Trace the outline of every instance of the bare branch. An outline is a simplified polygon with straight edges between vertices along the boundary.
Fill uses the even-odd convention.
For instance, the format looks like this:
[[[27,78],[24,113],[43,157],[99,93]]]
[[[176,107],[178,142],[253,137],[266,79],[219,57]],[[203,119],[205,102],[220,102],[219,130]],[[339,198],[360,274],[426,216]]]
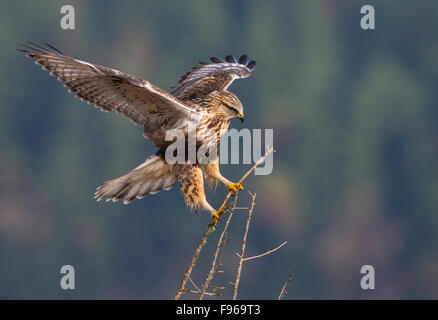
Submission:
[[[243,258],[243,262],[244,261],[250,260],[262,257],[266,255],[268,255],[278,250],[288,242],[286,241],[277,247],[262,254],[254,256]],[[240,257],[239,254],[238,256]]]
[[[222,296],[222,293],[218,292],[204,292],[204,295],[213,296]],[[183,289],[183,293],[184,292],[195,294],[200,294],[201,292],[196,290],[188,289]]]
[[[204,233],[198,246],[196,249],[191,261],[190,265],[188,267],[185,271],[182,282],[181,283],[177,293],[175,297],[174,296],[174,300],[179,300],[180,297],[184,290],[188,280],[195,265],[199,257],[199,255],[201,251],[205,245],[207,241],[208,236],[214,231],[214,228],[207,227],[207,228]]]
[[[258,166],[263,162],[270,153],[275,152],[275,150],[271,147],[270,149],[268,145],[268,151],[246,172],[238,182],[239,184],[243,184],[242,183],[255,169]],[[220,207],[221,208],[225,207],[228,200],[233,193],[232,191],[229,191]],[[213,227],[216,223],[215,219],[210,222],[210,226]],[[220,216],[224,213],[222,213],[218,215]]]
[[[248,212],[247,222],[246,223],[245,233],[243,239],[240,256],[239,260],[237,273],[235,282],[234,283],[234,287],[233,300],[236,300],[237,296],[237,292],[240,280],[241,271],[242,269],[244,252],[245,252],[247,233],[248,235],[249,226],[251,218],[255,203],[256,193],[253,195],[249,192],[252,196],[252,201],[251,206]]]
[[[288,279],[285,284],[284,284],[282,289],[278,298],[278,300],[283,300],[287,294],[287,291],[295,275],[296,265],[297,264],[297,260],[295,260],[293,267]]]
[[[203,300],[203,293],[205,292],[214,276],[215,271],[216,267],[216,263],[218,255],[223,243],[224,236],[226,233],[229,224],[233,215],[237,200],[237,193],[234,198],[233,206],[231,210],[223,231],[218,241],[215,253],[214,254],[212,264],[208,274],[202,288],[199,300]]]
[[[189,279],[191,283],[195,288],[196,290],[200,292],[201,291],[197,285],[195,284],[191,278],[190,276]]]
[[[223,242],[222,240],[221,250],[218,263],[215,270],[215,274],[221,274],[225,271],[221,270],[217,270],[219,269],[219,267],[223,266],[223,256],[225,249],[225,247],[229,240],[227,231],[226,233],[225,231]]]
[[[215,230],[215,226],[218,221],[211,220],[206,229],[197,248],[196,249],[191,261],[184,274],[183,279],[178,290],[176,296],[175,294],[174,300],[179,300],[184,290],[193,269],[199,257],[199,255],[205,245],[210,234]],[[274,152],[274,148],[270,147],[263,157],[260,158],[246,173],[239,181],[238,183],[242,183],[255,168],[262,163],[265,159],[270,153]],[[233,192],[229,191],[224,200],[220,208],[226,207],[225,206],[232,193]],[[224,212],[220,214],[221,216]]]

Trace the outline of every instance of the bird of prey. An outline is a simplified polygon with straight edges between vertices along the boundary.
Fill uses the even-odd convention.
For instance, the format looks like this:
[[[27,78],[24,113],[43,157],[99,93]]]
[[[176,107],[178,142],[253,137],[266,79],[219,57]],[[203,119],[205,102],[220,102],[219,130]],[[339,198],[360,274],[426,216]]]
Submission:
[[[228,129],[231,119],[237,118],[243,121],[243,106],[239,99],[227,89],[235,79],[249,77],[255,68],[256,62],[248,59],[247,55],[242,55],[238,60],[229,54],[224,60],[212,57],[209,63],[201,62],[180,78],[174,91],[168,93],[147,80],[116,70],[79,60],[65,55],[50,45],[42,46],[30,43],[18,50],[24,53],[61,82],[81,100],[94,105],[104,111],[116,111],[123,114],[136,124],[144,127],[143,137],[150,139],[159,150],[145,160],[142,164],[120,177],[107,181],[96,190],[95,197],[99,201],[103,199],[117,201],[122,199],[126,205],[135,198],[142,198],[149,194],[154,194],[162,189],[169,190],[180,180],[180,188],[187,206],[196,209],[205,209],[217,220],[224,209],[215,210],[207,201],[204,191],[204,176],[211,182],[221,182],[231,191],[235,192],[239,189],[243,189],[241,185],[230,181],[220,174],[217,150],[214,160],[202,164],[197,162],[169,163],[165,158],[166,149],[172,142],[165,139],[167,131],[179,128],[187,136],[189,126],[195,126],[197,141],[202,141],[206,138],[204,129],[212,130],[219,138],[213,142],[218,146],[220,138]],[[196,148],[203,144],[196,143]]]

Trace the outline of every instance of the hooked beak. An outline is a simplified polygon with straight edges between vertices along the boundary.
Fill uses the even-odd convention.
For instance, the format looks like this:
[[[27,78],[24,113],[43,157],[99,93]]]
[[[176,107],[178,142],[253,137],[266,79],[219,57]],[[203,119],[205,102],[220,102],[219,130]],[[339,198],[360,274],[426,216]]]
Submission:
[[[241,114],[237,115],[237,119],[238,117],[241,121],[242,123],[244,120],[244,114],[243,113],[239,113]]]

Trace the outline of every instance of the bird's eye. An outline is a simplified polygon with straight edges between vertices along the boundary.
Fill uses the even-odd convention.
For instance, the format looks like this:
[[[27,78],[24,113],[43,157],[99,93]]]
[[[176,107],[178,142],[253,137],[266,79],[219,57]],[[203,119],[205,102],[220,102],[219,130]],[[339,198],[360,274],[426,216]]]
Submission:
[[[239,113],[236,109],[231,106],[227,104],[224,104],[227,108],[236,113]]]

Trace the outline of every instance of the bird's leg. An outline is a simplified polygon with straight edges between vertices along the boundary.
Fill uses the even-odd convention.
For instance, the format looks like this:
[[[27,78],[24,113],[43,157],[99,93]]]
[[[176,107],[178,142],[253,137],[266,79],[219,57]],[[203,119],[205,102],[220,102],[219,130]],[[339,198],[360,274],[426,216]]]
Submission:
[[[216,211],[207,201],[205,196],[204,187],[203,174],[201,169],[190,165],[186,167],[184,175],[181,180],[181,184],[180,189],[184,196],[185,201],[188,206],[195,209],[202,208],[210,212],[214,225],[218,221],[221,215],[225,213],[228,206],[223,206]]]
[[[236,193],[237,193],[238,190],[242,190],[244,189],[241,183],[233,183],[221,175],[219,171],[217,176],[216,179],[223,183],[228,189],[228,191],[230,191]]]
[[[243,186],[239,183],[233,183],[229,180],[220,174],[219,167],[218,158],[214,161],[210,162],[203,167],[205,174],[210,178],[219,181],[225,185],[225,186],[229,189],[227,190],[232,192],[237,193],[238,190],[243,190]]]

